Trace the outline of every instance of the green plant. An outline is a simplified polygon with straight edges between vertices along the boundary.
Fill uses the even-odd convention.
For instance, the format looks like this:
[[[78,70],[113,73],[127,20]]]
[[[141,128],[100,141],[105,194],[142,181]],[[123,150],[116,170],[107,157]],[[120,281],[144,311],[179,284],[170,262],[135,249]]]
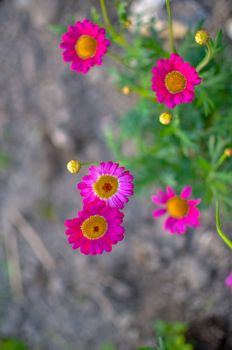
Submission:
[[[107,342],[103,343],[100,347],[100,350],[116,350],[116,348],[113,343],[109,342]]]
[[[162,345],[164,349],[165,350],[193,350],[193,345],[187,343],[186,340],[185,336],[188,329],[188,328],[185,324],[178,322],[173,323],[169,323],[162,321],[156,321],[154,326],[155,334],[162,339],[162,343],[163,343],[158,349],[162,350]]]
[[[10,338],[8,338],[0,341],[0,350],[28,350],[28,348],[21,340]]]

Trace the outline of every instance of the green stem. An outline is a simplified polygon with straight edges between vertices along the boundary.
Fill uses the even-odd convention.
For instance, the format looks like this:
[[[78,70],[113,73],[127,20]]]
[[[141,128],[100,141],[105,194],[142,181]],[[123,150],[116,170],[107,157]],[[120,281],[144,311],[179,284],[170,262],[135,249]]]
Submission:
[[[176,51],[174,45],[174,37],[173,33],[172,16],[171,11],[170,0],[166,0],[166,4],[168,16],[168,21],[169,37],[170,47],[171,53]]]
[[[112,28],[109,18],[105,3],[105,0],[100,0],[100,3],[102,14],[104,21],[105,24],[108,29],[112,29]]]
[[[110,21],[107,10],[105,2],[105,0],[100,0],[100,5],[103,18],[104,22],[105,25],[107,30],[111,33],[112,37],[115,42],[116,43],[120,46],[125,47],[128,45],[124,37],[120,34],[116,32],[114,28],[110,22]]]
[[[107,54],[109,57],[117,63],[118,63],[122,65],[128,69],[132,70],[133,71],[134,71],[130,66],[126,64],[120,56],[116,54],[111,52],[112,51],[108,51]]]
[[[219,204],[217,199],[216,201],[216,228],[218,233],[227,246],[232,250],[232,242],[221,229],[219,213]]]
[[[200,62],[196,68],[197,72],[199,72],[208,64],[212,57],[212,50],[211,46],[209,42],[206,43],[207,49],[207,51],[205,56],[201,62]]]
[[[90,166],[88,165],[98,164],[98,162],[96,161],[94,162],[84,162],[82,163],[81,161],[81,166]]]

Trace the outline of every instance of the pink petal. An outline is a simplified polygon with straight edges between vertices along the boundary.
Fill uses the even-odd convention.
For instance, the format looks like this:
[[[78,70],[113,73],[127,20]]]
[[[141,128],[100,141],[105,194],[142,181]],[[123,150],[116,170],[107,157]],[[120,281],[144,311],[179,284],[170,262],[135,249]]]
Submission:
[[[176,233],[175,232],[174,228],[176,221],[176,219],[172,217],[168,217],[165,222],[164,225],[164,229],[169,231],[172,234]]]
[[[176,196],[176,194],[174,190],[171,186],[167,186],[166,189],[166,193],[167,191],[168,198],[171,198]]]
[[[190,197],[192,193],[192,187],[190,186],[185,186],[182,191],[180,196],[182,199],[186,199]]]
[[[165,214],[165,213],[168,211],[164,208],[160,209],[157,209],[153,211],[153,217],[156,218],[157,218]]]
[[[80,248],[80,252],[86,255],[90,254],[90,240],[84,237],[83,238]]]
[[[196,206],[201,203],[201,199],[200,198],[198,199],[194,199],[188,200],[188,205],[191,206]]]
[[[174,100],[174,96],[173,94],[169,94],[167,98],[166,98],[164,102],[168,108],[169,107],[171,109],[173,109],[176,105]]]
[[[232,288],[232,271],[227,277],[225,281],[226,286],[230,288]]]
[[[182,66],[184,62],[182,58],[182,57],[175,53],[172,53],[170,57],[170,60],[173,62],[175,69],[179,69]]]
[[[186,218],[185,217],[186,223],[186,224],[194,227],[198,227],[200,224],[198,219],[200,214],[200,212],[197,208],[193,207],[190,207]]]
[[[183,103],[183,93],[178,93],[174,95],[174,101],[176,105]]]
[[[186,225],[185,220],[181,219],[178,219],[175,224],[173,228],[174,229],[176,234],[184,234],[186,231]]]
[[[164,204],[168,201],[169,197],[166,192],[164,192],[160,190],[161,191],[158,191],[157,195],[153,195],[151,198],[153,202],[154,203],[158,205],[163,204]]]

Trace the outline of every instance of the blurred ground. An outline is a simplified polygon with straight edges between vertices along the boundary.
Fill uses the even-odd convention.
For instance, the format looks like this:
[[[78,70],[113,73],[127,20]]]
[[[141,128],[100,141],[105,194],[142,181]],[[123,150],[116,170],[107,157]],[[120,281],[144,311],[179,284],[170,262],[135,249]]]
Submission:
[[[115,342],[118,350],[129,350],[141,345],[152,345],[152,323],[154,319],[175,320],[190,322],[216,315],[231,323],[232,296],[224,286],[224,280],[232,266],[231,254],[215,234],[213,214],[204,214],[202,228],[183,237],[172,237],[162,231],[160,222],[154,223],[151,216],[152,206],[149,200],[133,198],[127,208],[125,241],[114,248],[113,252],[99,257],[87,257],[71,250],[64,235],[63,221],[68,217],[73,217],[81,207],[80,195],[75,189],[78,178],[68,174],[65,167],[68,160],[75,157],[81,160],[108,160],[111,156],[104,142],[103,130],[107,126],[114,125],[121,112],[130,107],[135,100],[121,95],[112,84],[104,68],[93,69],[88,76],[80,76],[73,73],[60,59],[59,38],[48,29],[50,24],[66,22],[69,15],[74,15],[78,20],[88,15],[90,6],[99,1],[55,0],[1,0],[0,8],[1,42],[0,46],[1,64],[0,128],[1,140],[1,189],[0,196],[2,223],[0,253],[0,336],[18,336],[26,341],[30,349],[51,350],[99,350],[101,344],[107,340]],[[187,1],[174,1],[174,15],[184,22],[196,23],[202,16],[206,18],[210,30],[225,26],[232,14],[232,1]],[[7,274],[6,257],[10,265],[10,278],[15,295],[13,299]],[[22,282],[22,291],[20,287],[20,271]],[[106,66],[110,64],[106,57]]]

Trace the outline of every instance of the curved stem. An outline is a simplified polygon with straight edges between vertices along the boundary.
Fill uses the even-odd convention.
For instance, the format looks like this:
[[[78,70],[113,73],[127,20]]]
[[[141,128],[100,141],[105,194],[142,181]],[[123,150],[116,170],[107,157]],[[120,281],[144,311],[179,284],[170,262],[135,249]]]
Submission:
[[[200,62],[196,68],[197,72],[199,72],[208,64],[212,57],[212,49],[210,43],[206,43],[207,49],[206,55],[205,56],[201,62]]]
[[[170,0],[166,0],[166,4],[168,16],[168,23],[169,35],[170,49],[171,53],[176,51],[174,45],[173,27],[172,22],[172,16],[171,11]]]
[[[218,233],[227,246],[232,250],[232,242],[221,229],[219,213],[219,204],[217,199],[216,201],[216,228]]]

